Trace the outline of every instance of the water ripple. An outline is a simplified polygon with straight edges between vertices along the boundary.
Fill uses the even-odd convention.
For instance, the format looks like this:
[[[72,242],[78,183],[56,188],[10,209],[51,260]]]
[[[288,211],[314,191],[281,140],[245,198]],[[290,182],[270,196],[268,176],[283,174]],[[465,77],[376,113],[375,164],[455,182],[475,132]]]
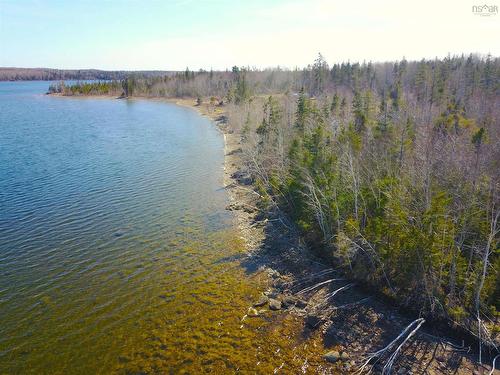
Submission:
[[[146,101],[76,100],[33,95],[42,87],[35,83],[25,86],[8,83],[0,84],[0,144],[0,287],[0,373],[36,372],[43,373],[56,364],[51,359],[54,350],[59,352],[58,367],[61,372],[93,357],[108,356],[97,343],[103,341],[107,346],[120,345],[111,338],[126,325],[130,330],[151,302],[157,304],[158,287],[167,283],[174,291],[176,284],[191,279],[194,283],[205,265],[193,254],[184,254],[184,244],[206,232],[224,227],[227,217],[216,215],[226,206],[226,197],[222,189],[223,140],[210,123],[189,110],[171,105]]]

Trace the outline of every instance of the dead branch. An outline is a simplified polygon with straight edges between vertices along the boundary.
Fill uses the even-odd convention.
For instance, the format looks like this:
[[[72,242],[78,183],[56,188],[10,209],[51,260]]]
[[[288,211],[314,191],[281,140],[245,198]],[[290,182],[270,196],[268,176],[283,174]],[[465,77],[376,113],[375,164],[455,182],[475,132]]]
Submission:
[[[338,293],[342,291],[350,288],[354,286],[356,284],[353,283],[349,284],[348,284],[340,288],[339,288],[332,292],[324,296],[325,302],[328,300],[332,298]]]
[[[387,364],[385,365],[383,373],[390,373],[391,368],[394,361],[402,347],[408,340],[412,336],[413,336],[420,327],[425,321],[422,317],[410,323],[393,341],[392,341],[385,347],[381,349],[376,352],[368,354],[364,362],[357,372],[359,374],[363,373],[367,369],[367,373],[370,373],[374,365],[380,360],[387,355],[400,339],[406,337],[393,353],[389,356],[389,360],[388,364],[391,363],[388,369],[389,372],[384,372],[386,370]],[[373,360],[375,360],[372,365],[373,366],[368,367]]]
[[[337,289],[336,290],[325,295],[321,301],[312,307],[312,310],[316,312],[321,309],[327,304],[329,299],[333,298],[336,294],[342,291],[350,288],[356,284],[352,283],[351,283]],[[334,308],[330,308],[328,309],[323,309],[323,320],[324,320],[331,316],[335,310]]]
[[[296,293],[298,295],[306,293],[315,289],[321,286],[337,281],[342,281],[346,279],[338,278],[334,278],[316,284],[307,288],[304,289]]]
[[[488,375],[493,375],[493,374],[495,370],[495,365],[496,361],[498,358],[499,356],[500,358],[500,354],[496,356],[495,356],[492,362],[492,368],[490,372],[489,371]]]
[[[425,320],[421,318],[419,323],[417,325],[407,336],[400,344],[397,348],[391,355],[388,360],[382,371],[382,374],[390,374],[395,361],[397,357],[401,351],[402,348],[414,334],[415,334],[425,321]]]

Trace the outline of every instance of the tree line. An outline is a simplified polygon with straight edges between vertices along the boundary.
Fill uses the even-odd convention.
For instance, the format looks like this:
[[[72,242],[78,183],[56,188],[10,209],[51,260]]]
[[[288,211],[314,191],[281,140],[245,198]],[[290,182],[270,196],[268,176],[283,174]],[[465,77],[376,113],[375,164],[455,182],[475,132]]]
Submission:
[[[45,80],[49,81],[64,80],[119,80],[124,79],[129,76],[132,72],[124,71],[108,71],[92,69],[69,70],[65,69],[35,68],[18,68],[0,67],[0,81],[13,81],[36,80]],[[169,74],[169,72],[163,71],[139,71],[132,74],[142,77],[156,76]]]

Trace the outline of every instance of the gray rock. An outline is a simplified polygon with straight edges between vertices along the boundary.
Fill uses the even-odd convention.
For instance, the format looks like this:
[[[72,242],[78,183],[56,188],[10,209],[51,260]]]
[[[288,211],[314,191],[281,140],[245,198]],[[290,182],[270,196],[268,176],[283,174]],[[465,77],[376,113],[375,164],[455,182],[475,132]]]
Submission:
[[[280,310],[282,306],[280,301],[275,299],[269,299],[269,308],[272,310]]]
[[[256,211],[253,207],[247,206],[243,206],[243,211],[247,213],[254,213]]]
[[[329,362],[334,363],[338,361],[340,357],[340,355],[338,351],[331,351],[327,353],[322,357]]]
[[[241,178],[237,181],[241,184],[247,186],[252,184],[253,180],[251,177],[243,177],[245,178]]]
[[[255,307],[259,307],[263,306],[268,303],[269,299],[266,295],[262,295],[253,305]]]
[[[232,174],[232,178],[233,178],[243,185],[251,185],[253,181],[252,177],[247,173],[242,171],[238,171]],[[235,153],[239,151],[237,150],[235,150],[235,151],[231,153]]]
[[[301,308],[305,308],[307,306],[307,302],[301,299],[298,299],[296,302],[296,307]]]
[[[282,304],[285,308],[293,306],[296,304],[297,298],[293,296],[287,295],[289,296],[284,296],[282,300]]]

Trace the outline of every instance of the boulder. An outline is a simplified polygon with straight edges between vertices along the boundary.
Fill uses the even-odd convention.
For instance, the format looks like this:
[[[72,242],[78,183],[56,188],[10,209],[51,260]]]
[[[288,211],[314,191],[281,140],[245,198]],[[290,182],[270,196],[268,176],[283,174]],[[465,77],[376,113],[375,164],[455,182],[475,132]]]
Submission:
[[[293,296],[289,295],[282,297],[282,304],[285,308],[294,306],[296,304],[297,298]]]
[[[337,362],[340,358],[340,353],[337,351],[330,351],[323,356],[323,358],[329,362],[333,363]]]
[[[251,185],[253,181],[252,177],[247,173],[242,171],[237,171],[233,173],[231,177],[236,180],[242,185]]]
[[[269,299],[269,308],[272,310],[280,310],[282,306],[280,301],[275,299]]]
[[[267,296],[263,295],[252,305],[255,307],[259,307],[263,306],[268,303],[269,299]]]
[[[296,307],[301,308],[305,308],[307,306],[307,302],[301,299],[298,299],[296,302]]]

